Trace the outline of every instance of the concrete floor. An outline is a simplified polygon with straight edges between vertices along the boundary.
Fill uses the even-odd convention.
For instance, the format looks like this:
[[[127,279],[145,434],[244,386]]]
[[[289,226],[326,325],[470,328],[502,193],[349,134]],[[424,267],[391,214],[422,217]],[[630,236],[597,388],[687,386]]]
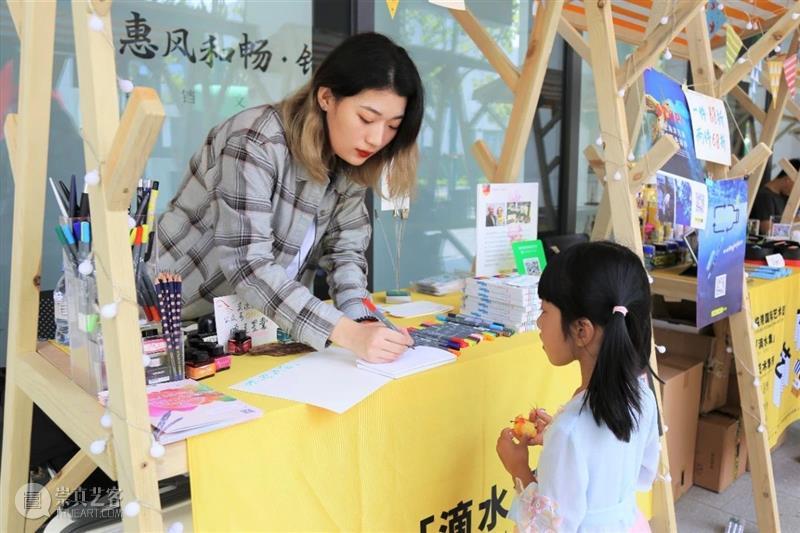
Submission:
[[[738,517],[745,525],[745,532],[754,533],[759,532],[752,495],[751,473],[747,472],[720,495],[694,485],[676,504],[677,528],[679,533],[692,533],[707,532],[722,533],[731,517]],[[772,452],[772,460],[781,526],[782,532],[800,532],[800,421],[787,428],[787,438],[780,447]]]

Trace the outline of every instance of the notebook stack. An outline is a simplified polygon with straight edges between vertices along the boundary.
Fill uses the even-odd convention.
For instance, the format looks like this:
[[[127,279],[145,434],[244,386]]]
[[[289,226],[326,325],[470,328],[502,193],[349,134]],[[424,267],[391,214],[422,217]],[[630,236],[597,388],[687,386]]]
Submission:
[[[538,294],[538,286],[539,276],[521,275],[514,274],[488,277],[467,278],[462,302],[461,313],[489,322],[499,323],[518,332],[536,330],[536,321],[541,311],[541,304]]]
[[[453,273],[448,273],[426,278],[420,280],[415,283],[416,290],[421,293],[437,296],[459,291],[464,288],[464,276]]]

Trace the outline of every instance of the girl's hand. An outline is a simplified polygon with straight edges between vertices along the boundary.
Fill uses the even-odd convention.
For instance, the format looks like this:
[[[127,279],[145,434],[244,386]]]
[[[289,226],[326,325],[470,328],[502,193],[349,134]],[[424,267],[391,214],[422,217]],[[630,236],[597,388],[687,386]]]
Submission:
[[[528,445],[543,445],[544,432],[551,422],[552,418],[544,409],[538,408],[533,410],[529,414],[529,420],[534,423],[537,429],[537,435],[533,439],[529,439]]]
[[[519,479],[525,487],[534,480],[533,476],[530,470],[528,453],[529,437],[524,437],[520,440],[515,440],[512,428],[504,428],[501,432],[497,442],[496,448],[498,455],[502,462],[504,467],[512,477],[512,480]]]

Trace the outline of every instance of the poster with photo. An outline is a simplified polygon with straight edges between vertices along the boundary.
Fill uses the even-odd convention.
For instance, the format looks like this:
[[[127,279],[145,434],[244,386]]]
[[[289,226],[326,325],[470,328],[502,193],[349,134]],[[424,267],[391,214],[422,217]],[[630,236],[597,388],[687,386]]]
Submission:
[[[747,204],[748,190],[747,183],[742,179],[711,181],[708,186],[708,220],[705,229],[699,232],[697,287],[697,327],[700,328],[740,311],[742,307],[745,246],[748,208]]]
[[[680,85],[670,77],[649,68],[644,74],[645,98],[645,107],[643,132],[650,147],[664,135],[670,135],[679,144],[679,150],[661,169],[667,173],[697,181],[704,181],[705,175],[702,162],[696,158],[691,120],[686,98]]]
[[[667,173],[660,172],[656,174],[658,220],[662,223],[680,224],[684,226],[700,229],[705,228],[708,210],[708,194],[706,184],[671,175]]]
[[[512,243],[519,241],[535,240],[537,236],[538,200],[538,183],[504,183],[502,184],[477,184],[477,205],[476,224],[477,228],[476,265],[476,275],[480,276],[491,275],[514,270],[515,264]]]

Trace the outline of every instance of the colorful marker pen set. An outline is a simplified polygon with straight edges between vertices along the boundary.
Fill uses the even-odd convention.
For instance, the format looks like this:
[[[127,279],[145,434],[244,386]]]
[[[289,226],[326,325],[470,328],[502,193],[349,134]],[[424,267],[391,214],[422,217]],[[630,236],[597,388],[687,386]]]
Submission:
[[[151,321],[160,320],[159,308],[155,289],[145,266],[150,260],[153,250],[155,238],[155,212],[160,182],[152,180],[140,180],[130,214],[133,224],[129,236],[129,241],[131,246],[138,303],[143,309],[147,319]]]
[[[437,316],[437,321],[425,322],[418,327],[409,329],[409,333],[417,345],[436,347],[446,349],[459,356],[460,350],[485,340],[491,341],[500,336],[511,336],[515,332],[501,324],[485,322],[474,318],[454,313],[449,314]]]

